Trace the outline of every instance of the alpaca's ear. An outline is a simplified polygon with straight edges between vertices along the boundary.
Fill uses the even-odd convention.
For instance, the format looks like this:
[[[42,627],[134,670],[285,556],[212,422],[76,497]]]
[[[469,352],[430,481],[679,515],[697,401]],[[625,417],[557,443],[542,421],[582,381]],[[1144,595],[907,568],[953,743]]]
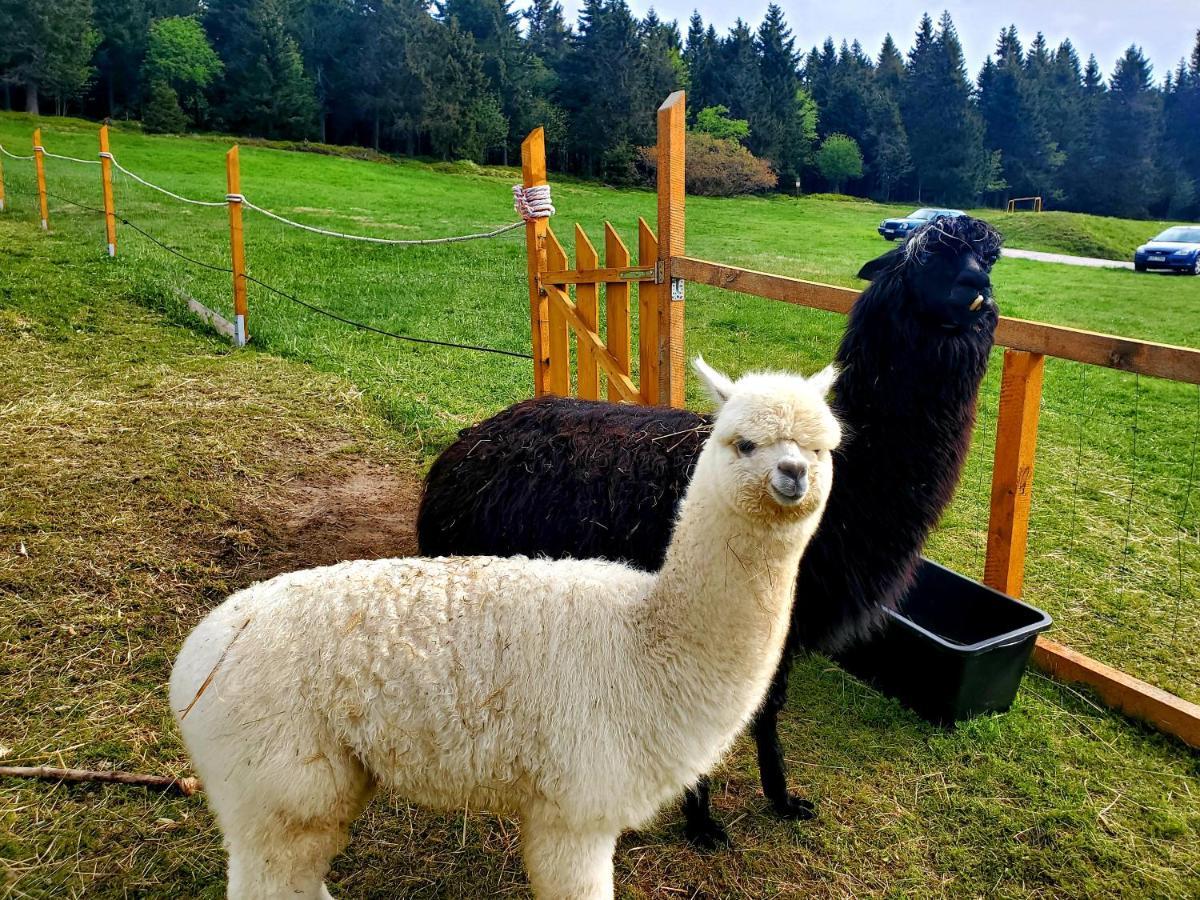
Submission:
[[[815,388],[822,397],[827,397],[837,379],[840,373],[835,364],[831,364],[815,374],[808,380],[810,385]]]
[[[733,383],[728,377],[712,368],[699,355],[693,359],[693,368],[705,389],[719,409],[731,396],[733,389]]]
[[[902,246],[892,250],[877,258],[866,263],[859,271],[857,278],[873,281],[883,274],[896,268],[900,265],[904,251]]]

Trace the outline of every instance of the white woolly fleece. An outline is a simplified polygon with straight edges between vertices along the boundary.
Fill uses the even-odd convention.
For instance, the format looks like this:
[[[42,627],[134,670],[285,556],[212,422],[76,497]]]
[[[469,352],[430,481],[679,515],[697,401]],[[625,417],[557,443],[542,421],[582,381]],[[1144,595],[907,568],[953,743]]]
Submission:
[[[283,575],[235,594],[208,615],[186,640],[170,678],[170,701],[230,851],[229,896],[237,898],[327,897],[322,878],[377,784],[414,802],[442,808],[486,809],[520,816],[526,866],[538,898],[611,898],[613,846],[621,830],[638,826],[715,764],[761,702],[782,652],[799,559],[820,518],[832,478],[829,449],[837,442],[837,427],[822,397],[824,386],[799,379],[756,376],[744,393],[731,384],[713,436],[700,457],[663,570],[658,576],[602,561],[470,558],[359,561]],[[784,507],[770,497],[770,479],[778,454],[803,455],[811,487],[801,502]],[[751,433],[761,452],[743,454],[733,445]]]

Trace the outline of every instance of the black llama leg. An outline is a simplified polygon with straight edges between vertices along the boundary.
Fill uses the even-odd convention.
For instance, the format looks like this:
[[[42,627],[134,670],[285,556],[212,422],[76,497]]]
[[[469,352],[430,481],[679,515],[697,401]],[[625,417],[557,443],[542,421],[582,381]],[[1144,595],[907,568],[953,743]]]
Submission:
[[[776,673],[763,706],[752,725],[756,742],[763,793],[770,802],[776,814],[786,819],[805,820],[815,817],[816,813],[814,803],[788,793],[783,751],[778,738],[778,714],[786,702],[788,681],[792,660],[791,655],[785,655]]]
[[[725,828],[712,816],[710,801],[710,781],[708,776],[701,776],[695,788],[686,790],[682,806],[685,819],[685,834],[690,843],[700,849],[711,850],[731,845],[731,841]]]

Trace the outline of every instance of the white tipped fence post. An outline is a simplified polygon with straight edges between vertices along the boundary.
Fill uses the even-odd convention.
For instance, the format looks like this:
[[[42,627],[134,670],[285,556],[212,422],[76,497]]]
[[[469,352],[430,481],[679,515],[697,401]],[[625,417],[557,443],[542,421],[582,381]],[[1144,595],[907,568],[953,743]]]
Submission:
[[[48,230],[48,221],[49,217],[46,187],[42,141],[40,129],[35,129],[33,136],[33,147],[40,205],[41,223],[43,230]]]
[[[99,132],[99,140],[101,167],[103,200],[105,215],[106,241],[108,255],[113,258],[116,254],[116,224],[112,185],[112,172],[111,161],[112,157],[109,144],[108,126],[102,126]]]
[[[236,145],[228,151],[226,159],[227,181],[227,201],[229,213],[231,249],[231,267],[233,271],[233,295],[235,319],[234,343],[240,347],[245,346],[248,340],[247,323],[247,295],[246,286],[242,210],[242,198],[240,186],[239,149]]]

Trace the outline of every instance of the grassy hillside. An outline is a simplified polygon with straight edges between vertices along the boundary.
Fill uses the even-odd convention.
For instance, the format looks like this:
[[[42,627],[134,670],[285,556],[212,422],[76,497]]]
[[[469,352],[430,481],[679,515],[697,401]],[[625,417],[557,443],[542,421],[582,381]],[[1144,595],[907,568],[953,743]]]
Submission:
[[[1059,638],[1080,649],[1192,699],[1200,699],[1200,503],[1193,449],[1200,426],[1200,390],[1052,360],[1046,375],[1026,595],[1055,615]],[[292,230],[247,210],[247,260],[252,275],[329,310],[401,334],[528,352],[530,341],[521,231],[493,240],[448,246],[397,247],[345,242]],[[529,361],[399,342],[349,329],[251,285],[249,326],[255,346],[351,380],[423,459],[429,461],[464,426],[531,393]],[[385,237],[432,237],[488,229],[513,220],[509,191],[514,172],[408,161],[368,161],[253,146],[242,149],[243,192],[257,204],[312,225]],[[731,200],[692,198],[687,205],[689,254],[852,286],[860,264],[890,247],[873,232],[882,210],[874,204],[774,197]],[[1178,344],[1200,346],[1200,280],[1004,260],[994,270],[998,301],[1006,314]],[[692,285],[688,290],[687,347],[732,370],[765,365],[813,370],[833,356],[843,325],[838,316]],[[959,495],[930,548],[934,557],[976,577],[982,574],[999,369],[998,353],[981,395],[980,426]],[[229,274],[196,268],[123,226],[115,268],[145,304],[177,315],[190,295],[230,315]],[[223,199],[225,140],[204,137],[164,138],[119,131],[112,140],[116,157],[135,172],[192,198]],[[151,235],[202,262],[228,266],[226,210],[178,204],[122,176],[116,183],[117,210]],[[555,181],[556,231],[570,249],[575,220],[599,243],[606,218],[636,247],[636,217],[656,214],[653,193]],[[103,232],[99,216],[54,197],[50,206],[54,232],[75,241],[83,255],[102,252]],[[98,167],[49,159],[49,189],[58,197],[99,204]],[[53,152],[92,158],[94,125],[54,119],[45,123],[43,142]],[[9,160],[5,168],[14,220],[35,227],[31,164]],[[29,122],[22,116],[0,116],[0,141],[10,148],[28,146]],[[688,401],[703,403],[693,384]]]
[[[186,327],[169,294],[153,287],[171,273],[124,257],[114,265],[96,252],[94,221],[67,222],[47,237],[24,217],[0,216],[0,499],[0,740],[6,764],[47,764],[179,773],[188,767],[166,704],[165,679],[182,638],[204,612],[230,591],[277,572],[344,556],[410,552],[415,469],[410,431],[399,434],[378,412],[392,407],[362,397],[360,382],[267,352],[236,352],[205,331]],[[714,803],[737,844],[733,851],[700,856],[682,844],[680,815],[672,807],[647,829],[623,836],[616,854],[620,900],[760,900],[765,897],[1186,897],[1200,892],[1200,771],[1195,754],[1097,707],[1085,695],[1035,674],[1028,675],[1013,711],[946,731],[929,725],[816,657],[795,669],[782,737],[795,788],[820,803],[817,821],[787,825],[770,817],[760,796],[751,743],[743,738],[714,777]],[[217,898],[223,896],[224,856],[214,822],[200,796],[187,800],[132,788],[66,785],[5,779],[0,780],[0,891],[11,898]],[[330,886],[339,898],[439,898],[526,897],[515,822],[467,810],[435,815],[382,793],[359,822],[350,849],[336,860]],[[403,394],[419,358],[376,342],[367,346],[393,368]]]

